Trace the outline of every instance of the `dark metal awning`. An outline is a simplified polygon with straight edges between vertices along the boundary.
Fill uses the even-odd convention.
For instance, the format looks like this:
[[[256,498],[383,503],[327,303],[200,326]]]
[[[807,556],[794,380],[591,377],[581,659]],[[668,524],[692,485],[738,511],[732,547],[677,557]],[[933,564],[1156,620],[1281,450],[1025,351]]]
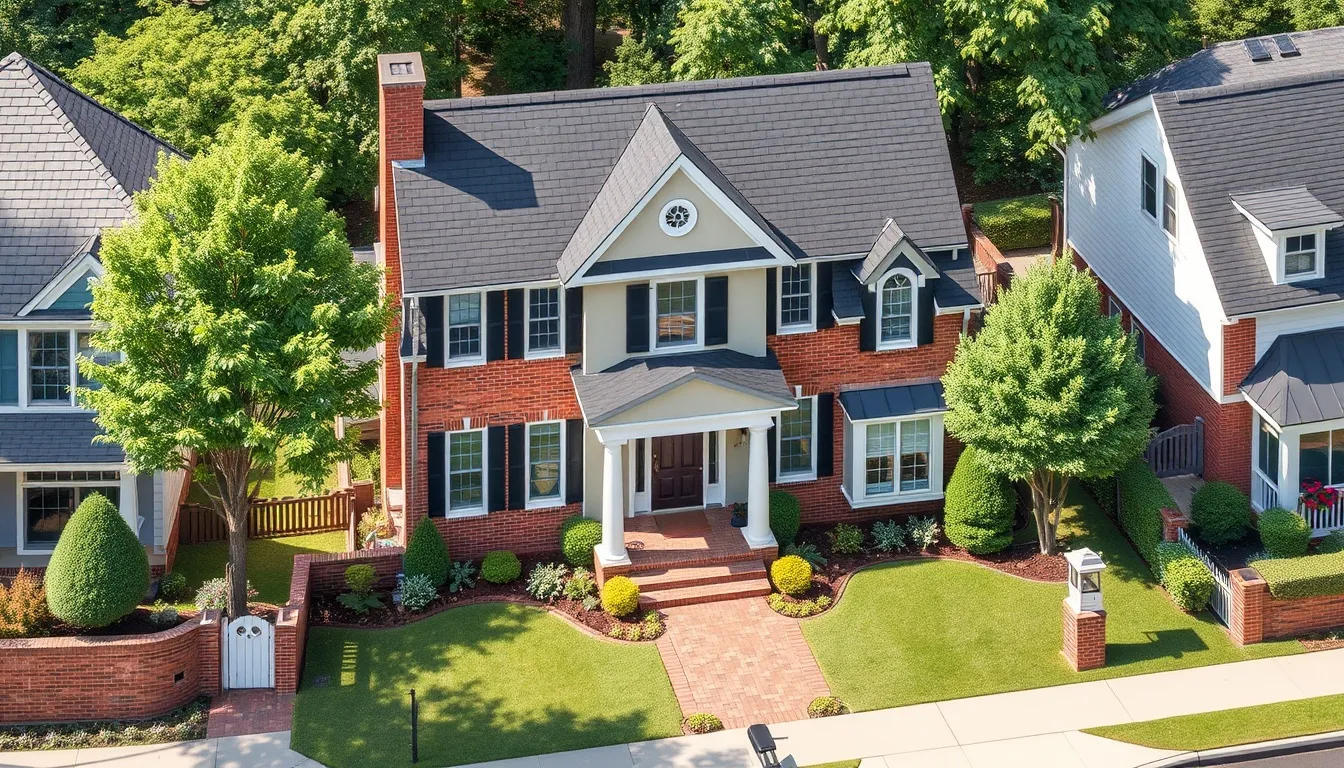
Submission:
[[[922,383],[842,391],[839,396],[842,407],[852,421],[889,418],[947,411],[943,395],[943,387],[939,381]]]
[[[1262,411],[1281,427],[1291,426],[1344,418],[1344,327],[1279,336],[1240,385],[1240,390]]]

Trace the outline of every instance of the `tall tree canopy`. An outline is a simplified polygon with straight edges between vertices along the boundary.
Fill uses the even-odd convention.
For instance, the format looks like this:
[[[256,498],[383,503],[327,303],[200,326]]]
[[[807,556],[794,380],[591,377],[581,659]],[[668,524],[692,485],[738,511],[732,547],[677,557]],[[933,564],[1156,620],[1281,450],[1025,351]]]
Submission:
[[[1155,383],[1136,356],[1134,339],[1122,329],[1118,318],[1100,314],[1100,293],[1090,273],[1077,271],[1069,253],[1054,264],[1038,263],[1017,279],[988,312],[981,332],[961,338],[954,359],[942,380],[947,404],[946,429],[976,451],[976,457],[989,472],[1029,483],[1041,552],[1050,553],[1055,549],[1057,527],[1071,478],[1112,475],[1144,451],[1156,408],[1153,398]]]
[[[244,130],[189,162],[165,158],[150,189],[135,198],[136,216],[125,225],[105,231],[100,257],[107,272],[93,288],[93,316],[106,329],[95,335],[97,348],[122,352],[122,360],[104,366],[81,357],[81,370],[102,386],[79,391],[81,404],[96,410],[107,441],[121,445],[137,473],[182,466],[182,449],[192,450],[214,478],[213,502],[229,527],[229,611],[236,617],[246,611],[245,563],[250,470],[277,466],[317,483],[336,461],[354,456],[355,442],[336,437],[335,422],[339,416],[368,417],[379,409],[367,389],[377,378],[377,361],[348,365],[341,353],[369,348],[381,339],[394,314],[380,295],[377,268],[354,261],[339,220],[317,196],[313,168],[299,155],[285,151],[276,140]]]
[[[0,0],[0,57],[16,50],[42,65],[63,73],[92,52],[94,39],[101,33],[121,34],[137,19],[147,13],[136,0]]]
[[[812,56],[797,49],[804,27],[803,17],[789,0],[691,0],[678,14],[678,25],[671,33],[670,42],[677,55],[671,71],[678,79],[689,80],[757,75],[799,71],[811,68]]]

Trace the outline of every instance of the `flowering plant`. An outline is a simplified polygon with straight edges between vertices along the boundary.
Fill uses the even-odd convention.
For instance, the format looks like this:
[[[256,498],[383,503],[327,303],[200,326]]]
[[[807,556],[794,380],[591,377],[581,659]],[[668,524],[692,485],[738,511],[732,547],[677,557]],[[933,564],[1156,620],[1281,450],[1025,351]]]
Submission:
[[[1305,480],[1301,485],[1301,503],[1304,508],[1312,511],[1322,508],[1332,508],[1337,501],[1339,496],[1338,489],[1326,486],[1318,480]]]

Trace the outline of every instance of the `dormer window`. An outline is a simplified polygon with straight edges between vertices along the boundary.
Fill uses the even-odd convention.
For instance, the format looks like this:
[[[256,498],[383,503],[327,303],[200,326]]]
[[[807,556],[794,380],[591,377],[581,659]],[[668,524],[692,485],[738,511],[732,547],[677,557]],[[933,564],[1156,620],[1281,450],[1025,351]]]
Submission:
[[[1298,186],[1231,194],[1232,205],[1247,219],[1275,285],[1324,278],[1326,233],[1344,225],[1344,217],[1316,198],[1306,186]]]
[[[1291,279],[1296,277],[1315,276],[1317,269],[1316,235],[1312,233],[1292,236],[1285,238],[1284,257],[1284,269],[1286,278]]]
[[[896,270],[879,284],[879,306],[880,315],[878,349],[891,349],[913,346],[915,342],[915,279],[905,270]]]

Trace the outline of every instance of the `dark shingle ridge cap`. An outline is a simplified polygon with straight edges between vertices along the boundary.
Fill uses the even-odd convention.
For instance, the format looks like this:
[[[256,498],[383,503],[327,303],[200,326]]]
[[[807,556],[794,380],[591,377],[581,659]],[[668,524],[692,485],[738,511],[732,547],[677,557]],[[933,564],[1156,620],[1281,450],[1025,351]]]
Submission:
[[[1331,82],[1344,81],[1344,69],[1332,70],[1239,84],[1214,86],[1176,91],[1153,95],[1170,97],[1177,104],[1192,104],[1220,99],[1321,84]]]
[[[913,77],[914,71],[931,72],[930,66],[925,61],[872,67],[816,71],[770,75],[625,86],[480,97],[428,100],[424,102],[424,109],[436,112],[572,103],[603,102],[706,93],[743,91],[824,83]]]

